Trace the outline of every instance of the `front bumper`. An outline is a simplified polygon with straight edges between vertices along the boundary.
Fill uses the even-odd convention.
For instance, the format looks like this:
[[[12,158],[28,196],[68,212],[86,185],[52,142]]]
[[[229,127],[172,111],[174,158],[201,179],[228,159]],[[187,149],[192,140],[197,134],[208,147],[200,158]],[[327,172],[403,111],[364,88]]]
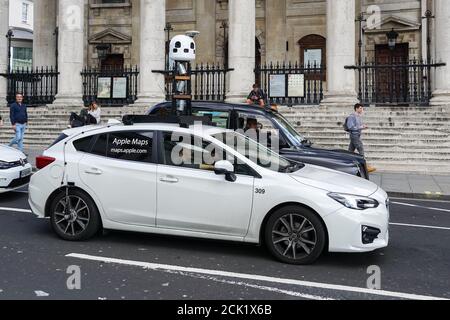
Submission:
[[[30,182],[32,171],[32,167],[29,163],[24,166],[16,167],[10,169],[4,170],[0,170],[0,193],[3,193],[15,190],[25,186]]]
[[[324,218],[328,230],[329,240],[329,252],[368,252],[387,247],[389,243],[389,220],[390,216],[389,211],[388,197],[384,191],[380,189],[371,197],[378,200],[380,204],[378,208],[361,211],[349,209],[344,207],[335,213]],[[373,236],[373,230],[376,230],[377,236]]]

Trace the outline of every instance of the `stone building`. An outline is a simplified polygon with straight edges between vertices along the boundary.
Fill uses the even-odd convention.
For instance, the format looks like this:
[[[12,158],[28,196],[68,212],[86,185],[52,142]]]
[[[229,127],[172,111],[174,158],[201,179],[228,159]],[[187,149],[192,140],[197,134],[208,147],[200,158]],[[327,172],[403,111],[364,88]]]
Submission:
[[[77,105],[81,103],[82,91],[81,71],[85,66],[92,67],[136,65],[140,67],[138,105],[152,103],[164,99],[164,77],[151,71],[165,69],[167,38],[191,30],[201,31],[197,39],[197,63],[217,63],[235,69],[228,74],[227,100],[242,101],[255,81],[254,68],[265,63],[280,61],[290,61],[302,64],[315,63],[326,68],[323,104],[349,104],[356,101],[357,78],[353,70],[344,70],[345,66],[356,65],[359,59],[387,63],[386,57],[393,56],[404,60],[432,58],[437,61],[448,62],[448,66],[438,68],[433,76],[434,103],[450,105],[450,39],[447,32],[450,28],[450,2],[446,0],[202,0],[40,0],[35,3],[35,17],[34,66],[57,66],[60,73],[56,105]],[[396,46],[389,49],[387,33],[393,30],[397,33]],[[9,0],[0,0],[0,11],[3,16]],[[6,21],[2,15],[0,33],[6,34]],[[6,90],[5,80],[0,80],[0,97]],[[5,69],[4,57],[0,55],[0,73]],[[428,9],[435,16],[428,20],[424,18]],[[5,38],[0,36],[0,50],[5,48]],[[427,48],[428,33],[431,40],[429,54]]]

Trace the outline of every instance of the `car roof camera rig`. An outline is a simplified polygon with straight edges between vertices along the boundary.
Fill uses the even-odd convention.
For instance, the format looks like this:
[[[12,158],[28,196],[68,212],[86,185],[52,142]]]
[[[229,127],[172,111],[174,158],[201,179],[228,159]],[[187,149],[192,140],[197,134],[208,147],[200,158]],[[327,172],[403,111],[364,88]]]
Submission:
[[[169,50],[169,60],[174,62],[173,71],[172,114],[188,116],[192,116],[192,68],[191,64],[196,58],[196,44],[194,38],[200,33],[197,31],[189,31],[184,35],[178,35],[173,37],[170,43]]]

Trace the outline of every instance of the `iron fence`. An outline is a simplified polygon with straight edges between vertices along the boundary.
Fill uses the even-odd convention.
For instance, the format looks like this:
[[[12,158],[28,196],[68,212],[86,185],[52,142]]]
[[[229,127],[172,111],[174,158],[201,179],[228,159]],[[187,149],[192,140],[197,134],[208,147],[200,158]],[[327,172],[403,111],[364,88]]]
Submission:
[[[379,104],[406,105],[412,104],[417,105],[428,106],[432,96],[432,73],[435,69],[447,65],[444,63],[435,63],[417,59],[406,61],[402,59],[391,58],[389,64],[378,64],[375,62],[366,61],[360,65],[352,66],[346,66],[346,69],[353,69],[357,71],[358,83],[358,97],[361,102],[366,105]]]
[[[297,62],[293,63],[289,62],[275,63],[270,62],[257,67],[255,71],[256,80],[262,89],[266,94],[268,103],[282,104],[287,105],[318,105],[323,100],[324,94],[324,85],[326,78],[326,68],[316,62],[312,63],[300,64]],[[270,89],[272,85],[270,80],[272,75],[286,75],[287,78],[290,75],[303,75],[303,95],[299,95],[290,97],[287,89],[290,84],[286,83],[286,93],[284,96],[278,95],[274,97],[270,95]]]
[[[204,64],[202,63],[195,66],[191,69],[191,87],[192,97],[194,101],[226,101],[227,81],[227,73],[235,69],[231,69],[225,68],[217,64]],[[165,75],[165,89],[167,101],[171,101],[173,93],[173,84],[174,70],[167,70],[163,71],[154,71]]]
[[[133,67],[107,67],[105,68],[85,67],[81,73],[83,89],[83,100],[85,105],[87,105],[93,101],[98,101],[101,105],[108,106],[121,106],[133,104],[137,100],[138,92],[138,86],[139,68],[135,66]]]
[[[7,96],[6,98],[8,103],[13,103],[15,100],[16,94],[20,93],[24,95],[24,104],[35,106],[44,105],[53,103],[53,102],[58,91],[58,77],[59,73],[57,69],[53,67],[41,67],[37,68],[24,68],[16,69],[9,73],[0,75],[7,78]]]

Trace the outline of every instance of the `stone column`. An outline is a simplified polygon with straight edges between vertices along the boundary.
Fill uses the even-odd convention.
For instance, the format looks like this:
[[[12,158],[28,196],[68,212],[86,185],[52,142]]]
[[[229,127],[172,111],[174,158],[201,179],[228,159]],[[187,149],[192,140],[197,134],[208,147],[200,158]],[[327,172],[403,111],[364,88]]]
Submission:
[[[248,94],[251,90],[255,80],[254,67],[255,69],[255,47],[256,25],[256,7],[255,0],[229,0],[229,67],[235,70],[230,72],[229,83],[229,90],[227,94],[227,101],[231,103],[244,103]]]
[[[357,101],[355,77],[355,71],[343,69],[348,65],[355,65],[356,61],[355,49],[356,45],[355,34],[356,30],[355,17],[355,0],[327,0],[327,83],[328,87],[322,105],[329,106],[345,106],[354,105]]]
[[[55,35],[57,16],[57,0],[39,0],[34,2],[34,17],[35,15],[34,24],[33,55],[33,65],[36,67],[56,66],[56,33]]]
[[[84,18],[85,0],[59,0],[58,18],[59,36],[58,44],[59,52],[58,62],[60,74],[58,84],[58,93],[53,104],[55,106],[73,107],[82,105],[82,79],[81,74],[84,63],[84,48],[86,44],[84,37]]]
[[[435,89],[431,103],[432,105],[445,106],[450,107],[450,32],[449,34],[450,26],[450,1],[446,0],[435,0],[435,29],[434,44],[436,51],[436,61],[441,62],[445,62],[447,66],[437,68],[436,72]]]
[[[9,0],[0,0],[0,73],[6,73],[8,64],[8,45],[6,35],[8,31],[9,27]],[[7,81],[5,77],[0,76],[0,104],[6,103],[7,87]]]
[[[166,17],[166,7],[165,0],[141,0],[140,5],[140,76],[140,93],[135,105],[149,107],[165,100],[164,85],[164,76],[161,74],[153,73],[152,70],[164,70],[165,66],[165,32],[164,32]]]
[[[196,56],[197,57],[196,62],[199,63],[214,63],[216,56],[216,1],[206,0],[196,0],[196,30],[200,32],[200,35],[195,39],[197,47]]]
[[[266,16],[266,60],[269,62],[282,61],[286,61],[286,46],[287,36],[286,13],[286,0],[266,0],[266,10],[265,8]]]

